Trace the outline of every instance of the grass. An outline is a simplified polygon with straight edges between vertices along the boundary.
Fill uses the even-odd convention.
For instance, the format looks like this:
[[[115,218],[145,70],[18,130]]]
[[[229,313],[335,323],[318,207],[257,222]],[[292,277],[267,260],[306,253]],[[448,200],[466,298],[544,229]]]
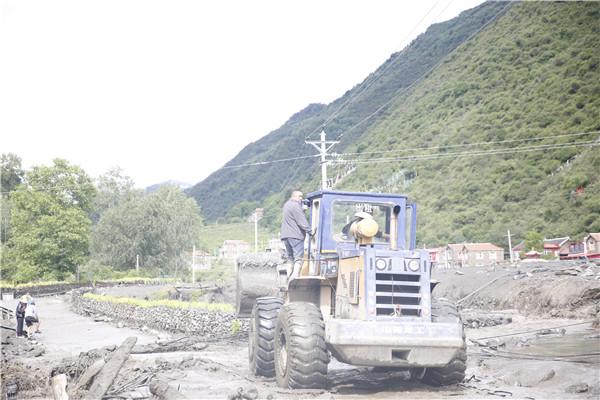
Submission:
[[[234,312],[234,308],[231,304],[198,302],[187,302],[175,300],[143,300],[135,298],[117,297],[106,295],[99,295],[87,293],[82,297],[94,300],[108,302],[115,304],[125,304],[143,308],[162,307],[185,309],[195,308],[196,309],[201,309],[213,312],[225,312],[229,313]]]

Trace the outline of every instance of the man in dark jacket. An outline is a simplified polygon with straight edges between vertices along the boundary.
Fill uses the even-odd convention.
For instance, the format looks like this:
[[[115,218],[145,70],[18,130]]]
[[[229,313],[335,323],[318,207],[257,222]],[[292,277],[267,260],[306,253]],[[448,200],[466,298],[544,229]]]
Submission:
[[[16,332],[16,336],[20,338],[24,338],[25,336],[23,327],[24,325],[25,312],[26,310],[28,300],[27,300],[26,296],[22,296],[19,301],[16,310],[15,314],[17,322]]]
[[[302,200],[303,196],[302,192],[298,190],[294,190],[289,200],[283,205],[283,213],[280,234],[281,239],[284,243],[287,251],[288,260],[293,261],[302,260],[304,253],[304,241],[306,234],[311,231],[302,207]]]

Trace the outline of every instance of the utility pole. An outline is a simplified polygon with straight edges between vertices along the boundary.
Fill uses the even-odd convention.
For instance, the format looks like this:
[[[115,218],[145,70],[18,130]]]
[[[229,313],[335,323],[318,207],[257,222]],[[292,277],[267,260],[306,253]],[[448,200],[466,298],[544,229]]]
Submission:
[[[258,214],[255,210],[254,217],[254,227],[255,245],[255,253],[258,253]]]
[[[510,262],[512,265],[513,261],[513,255],[512,250],[511,237],[510,230],[507,230],[508,241],[509,247],[509,252]]]
[[[321,165],[322,183],[321,187],[323,191],[328,188],[327,179],[327,162],[326,158],[327,152],[336,144],[340,141],[327,141],[325,132],[323,129],[320,136],[320,141],[307,141],[304,143],[310,144],[318,150],[320,154],[321,158]]]

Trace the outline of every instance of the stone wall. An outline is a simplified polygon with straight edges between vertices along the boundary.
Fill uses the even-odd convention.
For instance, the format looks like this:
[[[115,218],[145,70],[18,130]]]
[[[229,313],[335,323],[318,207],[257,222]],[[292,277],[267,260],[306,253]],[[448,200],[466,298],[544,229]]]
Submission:
[[[220,338],[246,334],[248,327],[248,320],[237,320],[233,313],[211,311],[195,308],[151,307],[143,307],[127,304],[118,304],[107,301],[101,301],[83,297],[83,290],[74,290],[71,295],[72,309],[79,314],[93,316],[103,315],[116,322],[120,322],[129,327],[138,328],[146,327],[169,332],[199,335],[208,338]],[[239,329],[236,333],[235,326]]]

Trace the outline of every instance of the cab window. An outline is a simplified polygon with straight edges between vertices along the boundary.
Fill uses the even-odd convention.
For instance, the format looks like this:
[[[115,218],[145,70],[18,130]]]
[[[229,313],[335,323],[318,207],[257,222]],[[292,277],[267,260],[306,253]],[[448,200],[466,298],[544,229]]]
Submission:
[[[355,214],[363,212],[369,214],[378,224],[379,228],[378,232],[374,238],[374,243],[389,243],[390,237],[390,220],[392,212],[392,206],[387,204],[343,201],[334,201],[332,209],[332,231],[333,239],[338,242],[354,242],[355,238],[351,234],[349,229],[351,224],[359,219]]]

